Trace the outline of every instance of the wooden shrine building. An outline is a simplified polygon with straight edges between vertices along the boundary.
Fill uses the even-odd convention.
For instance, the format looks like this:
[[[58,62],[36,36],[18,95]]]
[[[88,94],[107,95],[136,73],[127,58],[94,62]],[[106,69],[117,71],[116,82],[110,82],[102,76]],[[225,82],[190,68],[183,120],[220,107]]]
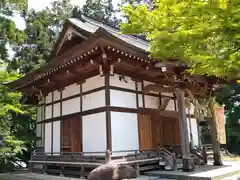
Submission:
[[[219,81],[215,77],[193,76],[186,73],[186,66],[178,65],[175,61],[165,64],[157,60],[150,59],[147,52],[148,42],[129,35],[123,35],[113,28],[83,16],[82,20],[71,18],[67,20],[52,53],[50,62],[15,81],[7,84],[10,89],[25,93],[24,103],[37,105],[37,135],[42,138],[37,144],[36,152],[49,153],[49,156],[56,156],[64,152],[69,153],[83,152],[92,153],[105,152],[108,148],[113,155],[122,152],[145,149],[151,149],[160,147],[165,148],[175,145],[181,145],[182,157],[187,163],[190,155],[190,143],[195,146],[200,146],[199,131],[199,120],[195,115],[196,108],[193,103],[185,107],[185,97],[190,96],[185,89],[196,98],[206,98],[212,93],[214,85]],[[217,143],[216,134],[213,133],[213,143]],[[219,153],[219,149],[214,148],[215,154]],[[185,170],[190,167],[185,165]]]

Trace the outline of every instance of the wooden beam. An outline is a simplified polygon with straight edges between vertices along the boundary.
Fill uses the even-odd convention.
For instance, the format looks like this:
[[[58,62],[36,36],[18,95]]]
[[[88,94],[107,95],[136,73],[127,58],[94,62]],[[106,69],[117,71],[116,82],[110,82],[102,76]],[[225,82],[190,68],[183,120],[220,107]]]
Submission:
[[[95,68],[90,71],[80,75],[76,76],[73,78],[67,80],[61,81],[57,81],[57,83],[53,86],[45,87],[41,87],[43,88],[45,92],[49,92],[60,89],[67,86],[75,83],[84,82],[85,80],[86,79],[95,75],[99,74],[98,70],[96,69],[98,68]]]
[[[143,91],[147,93],[151,91],[157,92],[174,93],[175,91],[175,89],[171,87],[164,87],[163,85],[155,84],[150,84],[146,86],[143,88]]]
[[[172,93],[176,92],[177,89],[181,89],[183,90],[187,89],[190,90],[193,95],[197,95],[200,96],[205,97],[209,94],[208,93],[203,87],[195,87],[195,86],[191,84],[186,82],[182,85],[183,82],[180,82],[179,84],[176,83],[177,85],[172,84],[172,86],[167,87],[162,84],[150,84],[144,87],[143,91],[146,93],[150,91],[166,93]]]

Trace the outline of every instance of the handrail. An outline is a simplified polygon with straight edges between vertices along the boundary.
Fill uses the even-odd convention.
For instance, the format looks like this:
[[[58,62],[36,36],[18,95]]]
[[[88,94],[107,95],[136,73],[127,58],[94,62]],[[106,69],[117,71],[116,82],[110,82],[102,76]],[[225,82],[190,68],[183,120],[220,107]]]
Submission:
[[[165,168],[167,166],[168,166],[172,169],[171,170],[177,169],[176,168],[177,163],[176,165],[176,159],[175,155],[166,149],[164,148],[157,148],[161,151],[159,152],[162,153],[162,157],[166,162]]]

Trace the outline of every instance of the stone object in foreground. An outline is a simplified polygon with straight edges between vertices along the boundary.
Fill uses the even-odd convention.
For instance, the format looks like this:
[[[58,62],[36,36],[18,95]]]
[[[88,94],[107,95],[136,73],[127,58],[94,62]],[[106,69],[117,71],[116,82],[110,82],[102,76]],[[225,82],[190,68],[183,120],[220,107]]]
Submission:
[[[108,163],[107,163],[96,168],[88,174],[87,180],[117,180],[128,179],[137,178],[137,174],[136,169],[129,165],[122,164]]]

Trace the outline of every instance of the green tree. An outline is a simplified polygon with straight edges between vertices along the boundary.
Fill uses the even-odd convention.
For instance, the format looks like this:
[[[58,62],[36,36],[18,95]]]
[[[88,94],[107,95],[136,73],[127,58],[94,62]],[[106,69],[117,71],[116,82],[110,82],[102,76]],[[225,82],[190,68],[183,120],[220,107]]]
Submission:
[[[239,147],[240,141],[240,131],[239,133],[240,125],[240,85],[234,84],[236,85],[230,85],[226,87],[224,87],[220,89],[216,92],[217,100],[220,104],[224,104],[225,105],[226,123],[227,141],[228,149],[232,152],[240,154],[240,145]]]
[[[108,23],[113,20],[114,8],[112,2],[112,0],[87,0],[82,10],[84,12],[82,13],[94,19],[98,20],[102,22]]]
[[[9,92],[8,88],[2,84],[16,79],[20,77],[16,72],[8,73],[3,67],[0,71],[0,83],[1,81],[0,90],[0,135],[1,139],[0,152],[0,171],[4,172],[12,168],[16,167],[16,163],[22,161],[27,162],[27,158],[22,156],[28,152],[29,152],[36,139],[36,137],[34,133],[35,129],[35,123],[34,116],[32,119],[32,116],[34,109],[30,109],[30,107],[24,107],[20,104],[19,100],[21,95],[20,93],[13,92]]]
[[[123,11],[128,18],[128,22],[121,24],[121,29],[123,33],[134,34],[144,34],[150,42],[150,54],[157,59],[163,60],[176,59],[180,60],[190,66],[190,72],[197,74],[212,75],[223,77],[234,78],[239,77],[240,59],[240,53],[239,49],[240,45],[240,0],[230,0],[201,1],[197,0],[155,0],[153,9],[146,5],[141,5],[134,7],[130,5],[123,7]]]
[[[5,61],[9,58],[9,49],[7,46],[9,44],[10,48],[18,45],[19,44],[23,43],[25,39],[25,33],[22,31],[16,28],[14,21],[12,19],[14,15],[19,14],[23,14],[25,11],[27,7],[27,0],[2,0],[0,3],[0,63],[4,63],[2,62]]]
[[[13,59],[8,62],[8,70],[18,70],[23,74],[35,69],[48,62],[49,62],[53,46],[55,42],[58,37],[59,33],[62,29],[62,26],[65,20],[70,17],[73,6],[70,4],[70,0],[62,0],[60,1],[54,1],[51,6],[44,9],[38,12],[32,9],[25,14],[24,19],[26,23],[26,28],[24,31],[27,37],[25,41],[14,48],[15,55]]]
[[[8,70],[17,70],[21,73],[24,74],[34,69],[38,68],[42,65],[50,61],[51,57],[50,56],[54,45],[62,29],[63,24],[67,18],[68,18],[72,15],[73,7],[70,2],[70,0],[62,0],[58,1],[53,1],[51,6],[42,10],[37,12],[33,10],[26,12],[23,17],[26,23],[26,28],[24,32],[27,38],[23,42],[18,44],[13,50],[15,54],[13,59],[7,61],[8,65]],[[116,16],[117,10],[113,8],[112,0],[87,0],[80,12],[89,17],[107,24],[115,27],[119,27],[121,20]],[[127,0],[123,3],[130,1]],[[138,0],[135,1],[138,2]]]

